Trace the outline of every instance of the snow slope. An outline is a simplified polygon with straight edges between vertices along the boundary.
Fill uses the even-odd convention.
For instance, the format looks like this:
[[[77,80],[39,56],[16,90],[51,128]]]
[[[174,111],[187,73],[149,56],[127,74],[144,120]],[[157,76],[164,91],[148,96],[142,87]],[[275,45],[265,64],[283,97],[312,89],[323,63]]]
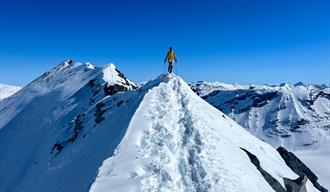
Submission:
[[[116,150],[114,155],[105,160],[99,170],[98,175],[90,190],[92,192],[115,191],[218,191],[274,191],[252,163],[247,155],[241,148],[245,149],[256,156],[260,161],[261,167],[271,175],[283,186],[283,176],[294,179],[298,176],[288,168],[276,150],[268,144],[256,138],[232,120],[197,96],[182,79],[174,75],[161,75],[161,76],[141,87],[141,89],[149,89],[140,104],[131,120],[124,136]],[[315,190],[308,182],[308,191]]]
[[[4,99],[12,95],[16,92],[21,89],[21,87],[13,86],[0,83],[0,100]]]

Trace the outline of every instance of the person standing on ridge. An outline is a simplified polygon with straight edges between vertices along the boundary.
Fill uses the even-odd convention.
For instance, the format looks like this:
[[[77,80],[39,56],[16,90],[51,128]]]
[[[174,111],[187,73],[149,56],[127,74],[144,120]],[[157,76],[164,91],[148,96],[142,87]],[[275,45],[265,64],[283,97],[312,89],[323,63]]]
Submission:
[[[177,60],[174,52],[172,48],[173,47],[169,47],[169,51],[168,51],[164,61],[165,64],[167,60],[169,64],[168,67],[168,72],[171,73],[172,73],[173,67],[173,63],[174,61],[177,62]]]

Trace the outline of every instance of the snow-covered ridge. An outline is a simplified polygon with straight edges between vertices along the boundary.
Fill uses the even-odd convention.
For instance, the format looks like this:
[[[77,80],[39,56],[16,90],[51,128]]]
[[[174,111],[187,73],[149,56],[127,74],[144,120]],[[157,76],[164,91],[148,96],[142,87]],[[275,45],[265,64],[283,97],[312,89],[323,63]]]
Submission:
[[[113,156],[105,160],[99,170],[98,175],[90,190],[91,192],[114,191],[252,191],[272,191],[276,188],[284,190],[283,176],[293,179],[298,177],[286,165],[275,149],[253,136],[228,117],[198,97],[181,78],[174,75],[163,75],[141,87],[142,90],[151,83],[160,85],[147,88],[148,92],[144,97],[130,122],[125,134]],[[260,161],[262,170],[270,174],[277,183],[270,185],[250,161],[246,151],[255,155]],[[309,182],[307,186],[308,191],[315,191]]]
[[[16,86],[8,85],[1,83],[0,84],[0,100],[4,99],[12,95],[17,92],[17,91],[21,89],[21,87]]]

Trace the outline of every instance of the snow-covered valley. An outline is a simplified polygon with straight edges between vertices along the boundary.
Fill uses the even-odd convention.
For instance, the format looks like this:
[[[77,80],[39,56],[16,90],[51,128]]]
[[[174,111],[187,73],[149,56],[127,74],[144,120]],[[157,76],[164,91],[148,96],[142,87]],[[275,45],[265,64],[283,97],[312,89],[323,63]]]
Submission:
[[[318,180],[314,174],[294,157],[285,151],[277,150],[269,144],[259,139],[230,118],[231,114],[224,114],[195,93],[181,78],[173,74],[163,74],[139,87],[128,79],[112,64],[100,68],[88,63],[73,63],[66,61],[50,70],[11,96],[0,102],[0,191],[90,191],[94,192],[113,191],[237,191],[282,191],[286,191],[291,187],[309,191],[326,191],[319,183],[325,186],[323,176]],[[318,114],[327,112],[326,100],[314,101],[318,105]],[[312,164],[303,152],[297,154],[308,166]],[[322,130],[322,136],[327,139],[327,132]],[[310,139],[308,134],[304,138]]]

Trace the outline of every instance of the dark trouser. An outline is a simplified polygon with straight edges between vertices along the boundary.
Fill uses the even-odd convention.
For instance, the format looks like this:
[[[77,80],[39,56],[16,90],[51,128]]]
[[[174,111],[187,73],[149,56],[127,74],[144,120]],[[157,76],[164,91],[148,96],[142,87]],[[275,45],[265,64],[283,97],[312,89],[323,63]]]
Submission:
[[[168,70],[169,73],[172,73],[173,67],[173,61],[169,61]]]

